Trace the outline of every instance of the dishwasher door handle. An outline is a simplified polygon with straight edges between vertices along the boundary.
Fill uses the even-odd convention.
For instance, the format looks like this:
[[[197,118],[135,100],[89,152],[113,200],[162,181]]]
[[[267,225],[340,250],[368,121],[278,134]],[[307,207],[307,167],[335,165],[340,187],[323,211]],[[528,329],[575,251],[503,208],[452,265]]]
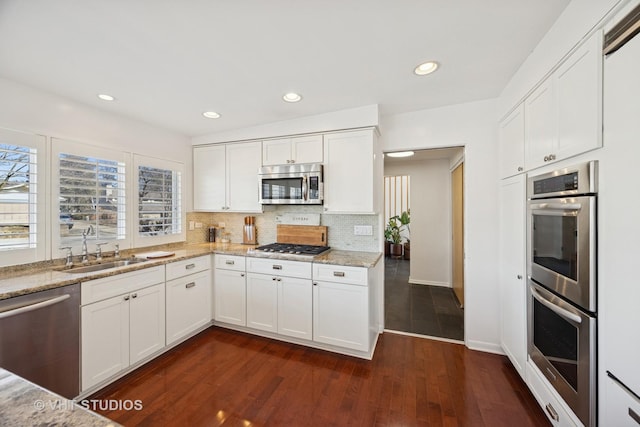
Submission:
[[[14,316],[20,314],[33,311],[49,306],[56,304],[70,298],[70,294],[66,294],[61,296],[56,297],[37,303],[33,304],[10,310],[0,313],[0,319],[2,319]]]

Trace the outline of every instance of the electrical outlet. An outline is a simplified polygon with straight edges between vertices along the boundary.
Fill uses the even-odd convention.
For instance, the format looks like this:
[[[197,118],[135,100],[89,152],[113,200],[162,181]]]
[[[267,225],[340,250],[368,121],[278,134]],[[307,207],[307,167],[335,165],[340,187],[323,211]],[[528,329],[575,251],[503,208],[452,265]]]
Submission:
[[[194,230],[195,226],[194,228],[194,221],[189,221],[189,230]]]
[[[355,226],[354,227],[354,235],[368,236],[372,236],[373,232],[372,230],[372,226],[366,225],[357,225]]]
[[[195,228],[197,229],[201,229],[203,225],[201,222],[196,222],[195,224]]]

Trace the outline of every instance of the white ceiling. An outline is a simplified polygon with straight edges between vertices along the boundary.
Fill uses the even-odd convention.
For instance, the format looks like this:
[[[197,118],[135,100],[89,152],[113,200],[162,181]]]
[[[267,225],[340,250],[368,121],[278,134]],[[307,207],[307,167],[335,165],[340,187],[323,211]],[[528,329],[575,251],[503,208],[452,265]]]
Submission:
[[[570,0],[320,0],[188,0],[180,1],[158,0],[0,0],[0,76],[87,104],[192,136],[217,132],[378,103],[382,114],[393,114],[496,97],[526,57],[564,9]],[[442,67],[432,76],[419,77],[412,74],[413,67],[426,60],[438,60]],[[280,97],[289,90],[301,93],[305,99],[296,105],[283,102]],[[223,115],[219,120],[205,119],[200,113],[211,109]],[[118,99],[110,104],[97,99],[97,93],[109,93]]]

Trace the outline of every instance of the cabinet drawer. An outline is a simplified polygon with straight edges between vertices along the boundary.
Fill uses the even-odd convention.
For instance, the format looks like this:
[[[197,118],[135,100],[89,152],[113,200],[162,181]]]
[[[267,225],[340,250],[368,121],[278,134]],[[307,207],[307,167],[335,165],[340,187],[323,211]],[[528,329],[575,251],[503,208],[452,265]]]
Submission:
[[[209,269],[211,266],[211,257],[209,255],[188,259],[172,263],[166,264],[166,280],[168,281],[180,277]]]
[[[363,267],[354,267],[324,264],[313,264],[313,280],[316,280],[357,285],[367,286],[367,269]]]
[[[240,271],[245,271],[245,262],[246,260],[244,256],[224,255],[215,254],[215,267],[220,269]]]
[[[247,272],[290,277],[305,278],[310,279],[312,274],[312,264],[309,262],[289,261],[285,260],[271,259],[257,258],[247,257]]]
[[[603,402],[600,407],[602,409],[600,425],[607,426],[636,426],[640,426],[640,400],[611,377],[606,378]]]
[[[104,278],[86,281],[81,284],[81,304],[84,305],[123,294],[155,284],[164,282],[164,265],[134,271]]]
[[[526,370],[527,384],[541,407],[543,411],[554,427],[574,427],[582,425],[571,411],[566,408],[564,403],[560,398],[556,396],[555,392],[547,382],[536,366],[528,362]]]

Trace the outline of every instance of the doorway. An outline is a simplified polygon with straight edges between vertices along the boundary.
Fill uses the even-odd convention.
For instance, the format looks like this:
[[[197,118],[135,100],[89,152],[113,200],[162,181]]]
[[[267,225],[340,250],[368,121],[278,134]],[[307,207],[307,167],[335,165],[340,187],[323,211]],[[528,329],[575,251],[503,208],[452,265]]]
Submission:
[[[454,187],[463,185],[464,174],[460,174],[461,181],[454,182],[454,170],[460,166],[464,153],[463,147],[414,151],[414,155],[402,158],[393,158],[385,155],[384,165],[386,181],[385,190],[385,204],[399,204],[393,197],[393,191],[389,191],[389,182],[411,182],[407,193],[400,192],[403,206],[401,214],[395,213],[397,226],[401,228],[402,243],[410,242],[410,257],[393,256],[389,253],[385,253],[385,329],[405,333],[459,341],[464,341],[464,312],[454,291],[454,275],[458,279],[459,273],[454,271],[458,258],[454,254],[454,248],[459,248],[454,242]],[[385,241],[389,238],[390,218],[389,209],[385,208]],[[406,211],[409,218],[397,218]]]

